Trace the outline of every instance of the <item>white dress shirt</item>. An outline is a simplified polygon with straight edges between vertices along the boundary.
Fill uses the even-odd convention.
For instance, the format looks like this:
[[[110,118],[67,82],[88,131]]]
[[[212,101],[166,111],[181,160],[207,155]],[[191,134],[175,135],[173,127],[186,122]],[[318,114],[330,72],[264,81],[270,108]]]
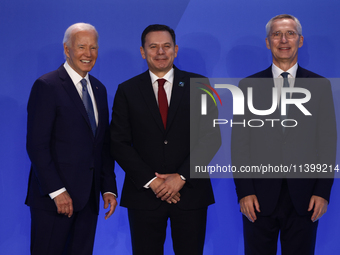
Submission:
[[[272,72],[274,80],[274,85],[277,89],[278,101],[278,106],[280,105],[281,91],[282,86],[283,88],[283,78],[281,75],[284,71],[278,67],[273,63],[272,66]],[[288,78],[289,87],[292,88],[294,87],[295,79],[298,66],[297,62],[295,65],[285,72],[287,72],[289,73]]]
[[[92,101],[95,118],[97,126],[98,126],[98,113],[97,106],[90,82],[88,72],[85,77],[80,76],[77,72],[72,69],[67,62],[64,63],[64,67],[66,70],[77,90],[82,100],[82,87],[83,89],[81,82],[80,82],[83,78],[87,80],[87,89]]]
[[[164,75],[164,77],[158,77],[150,71],[149,71],[151,79],[152,85],[155,95],[157,103],[158,103],[158,79],[165,79],[166,81],[164,84],[164,89],[166,93],[168,103],[168,107],[170,104],[171,96],[173,84],[174,76],[174,69],[172,68],[169,72]]]

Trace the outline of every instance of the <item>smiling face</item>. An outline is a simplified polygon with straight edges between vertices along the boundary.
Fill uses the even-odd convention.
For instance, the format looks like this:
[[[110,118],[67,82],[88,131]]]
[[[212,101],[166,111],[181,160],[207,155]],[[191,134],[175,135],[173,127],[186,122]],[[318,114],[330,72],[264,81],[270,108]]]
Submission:
[[[178,46],[173,44],[174,43],[170,34],[168,31],[154,31],[148,33],[145,38],[145,44],[140,48],[141,54],[143,59],[146,59],[149,69],[154,74],[159,77],[163,77],[173,66],[174,59],[177,57]]]
[[[291,19],[277,19],[279,20],[274,20],[271,26],[270,32],[266,40],[266,44],[267,48],[271,50],[273,59],[273,63],[280,68],[285,71],[287,70],[297,63],[298,50],[303,44],[303,36],[298,34],[295,21]],[[295,36],[292,38],[286,38],[286,34],[288,31],[295,32]],[[274,37],[272,34],[280,31],[283,35]]]
[[[97,34],[93,29],[88,31],[78,31],[71,35],[70,41],[64,44],[64,50],[66,57],[67,61],[71,68],[75,70],[78,74],[85,78],[87,72],[91,71],[96,61],[98,55],[98,51]]]

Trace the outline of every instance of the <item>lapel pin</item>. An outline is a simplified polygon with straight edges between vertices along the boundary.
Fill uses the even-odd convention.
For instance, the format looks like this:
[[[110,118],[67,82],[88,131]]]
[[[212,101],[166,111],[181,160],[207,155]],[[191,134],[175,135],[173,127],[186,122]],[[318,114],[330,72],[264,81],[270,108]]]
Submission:
[[[184,86],[184,82],[180,82],[178,85],[179,87],[183,87]]]
[[[98,87],[95,88],[98,90]]]

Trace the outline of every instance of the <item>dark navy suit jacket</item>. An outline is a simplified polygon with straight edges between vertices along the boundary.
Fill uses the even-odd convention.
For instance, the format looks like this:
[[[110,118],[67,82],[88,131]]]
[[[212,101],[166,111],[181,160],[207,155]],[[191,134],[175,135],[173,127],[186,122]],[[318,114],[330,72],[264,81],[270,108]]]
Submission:
[[[99,207],[99,193],[110,192],[117,193],[114,170],[114,162],[110,155],[109,142],[109,119],[106,89],[103,84],[91,75],[89,77],[96,102],[98,111],[98,125],[95,137],[93,135],[85,108],[79,95],[71,79],[62,65],[56,70],[44,75],[36,80],[32,88],[28,104],[27,137],[27,149],[29,157],[32,163],[30,172],[26,204],[35,208],[46,210],[57,211],[54,201],[49,197],[49,193],[65,187],[73,201],[74,210],[79,211],[85,206],[89,198],[92,185],[94,185],[98,213]]]
[[[285,128],[285,132],[282,132],[281,124],[275,123],[275,127],[271,127],[271,123],[264,119],[280,119],[280,113],[278,109],[269,116],[258,116],[251,113],[245,105],[245,116],[234,116],[234,121],[240,122],[244,119],[247,121],[251,119],[262,119],[265,123],[263,127],[253,127],[238,125],[233,126],[231,148],[233,165],[238,167],[243,166],[256,166],[265,165],[278,166],[282,165],[298,167],[313,164],[335,165],[337,137],[335,115],[331,88],[329,80],[298,66],[294,87],[307,88],[311,93],[311,100],[303,105],[313,116],[306,116],[294,105],[289,105],[288,119],[295,119],[299,124],[295,127]],[[301,176],[306,178],[294,178],[298,175],[288,173],[282,178],[287,178],[289,193],[295,208],[300,215],[306,215],[311,196],[316,195],[324,198],[329,201],[331,189],[333,182],[333,173],[313,174],[309,173]],[[269,215],[274,211],[280,194],[282,180],[276,172],[273,179],[250,178],[253,176],[248,173],[247,178],[234,178],[239,201],[244,196],[255,194],[258,198],[262,215]],[[255,109],[269,109],[272,104],[272,89],[274,85],[272,77],[271,67],[263,71],[255,74],[241,81],[239,87],[246,96],[248,87],[253,87],[253,102]],[[301,94],[293,93],[293,98],[305,97]],[[331,178],[318,178],[322,175]]]

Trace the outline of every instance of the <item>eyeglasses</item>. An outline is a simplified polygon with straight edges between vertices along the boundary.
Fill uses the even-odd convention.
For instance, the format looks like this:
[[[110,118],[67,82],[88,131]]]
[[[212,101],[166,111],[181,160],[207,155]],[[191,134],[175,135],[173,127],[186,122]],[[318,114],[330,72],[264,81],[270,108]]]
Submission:
[[[297,37],[295,36],[299,35],[295,32],[293,31],[285,31],[287,32],[283,33],[279,31],[272,33],[271,36],[272,39],[281,39],[284,33],[286,40],[287,39],[293,39]]]

